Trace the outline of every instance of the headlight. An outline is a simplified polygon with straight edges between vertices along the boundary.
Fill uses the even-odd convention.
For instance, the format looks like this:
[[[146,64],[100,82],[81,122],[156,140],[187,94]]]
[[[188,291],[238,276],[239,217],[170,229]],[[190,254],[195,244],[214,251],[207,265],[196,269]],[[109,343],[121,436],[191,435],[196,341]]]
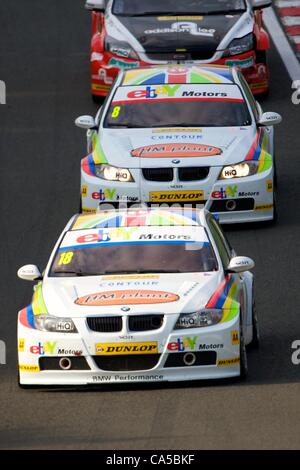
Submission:
[[[254,46],[253,41],[253,34],[251,33],[241,38],[234,39],[224,51],[222,56],[225,57],[241,54],[253,49]]]
[[[180,329],[193,328],[206,327],[214,325],[220,322],[223,316],[223,309],[204,309],[197,312],[185,314],[181,314],[175,325],[174,329]]]
[[[109,37],[107,37],[105,41],[105,49],[113,54],[117,55],[117,56],[125,58],[138,60],[139,58],[137,54],[131,47],[128,43],[121,41],[117,41],[116,39]]]
[[[251,176],[257,173],[258,168],[259,166],[259,162],[255,161],[248,161],[246,162],[242,162],[238,164],[224,167],[223,168],[219,176],[219,180],[225,179],[240,178]]]
[[[73,333],[77,333],[77,330],[72,320],[68,318],[63,318],[46,315],[35,315],[34,318],[34,322],[36,329],[43,331],[52,332]]]
[[[129,182],[134,182],[134,180],[129,170],[128,169],[118,168],[113,166],[102,164],[97,164],[99,165],[95,165],[95,170],[96,176],[97,176],[102,179],[110,181]]]

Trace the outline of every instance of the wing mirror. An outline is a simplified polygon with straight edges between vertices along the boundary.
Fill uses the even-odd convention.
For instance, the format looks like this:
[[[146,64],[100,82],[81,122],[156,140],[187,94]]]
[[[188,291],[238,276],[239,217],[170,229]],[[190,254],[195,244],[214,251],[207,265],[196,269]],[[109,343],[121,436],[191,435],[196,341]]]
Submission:
[[[28,264],[30,265],[25,265],[18,269],[17,276],[21,279],[29,281],[42,280],[42,275],[39,269],[36,265]]]
[[[107,0],[87,0],[85,4],[85,8],[89,10],[105,11]]]
[[[263,113],[258,122],[258,125],[261,126],[271,126],[276,125],[282,122],[282,116],[279,114],[275,112],[266,112],[264,113]]]
[[[92,116],[86,115],[85,115],[78,117],[75,121],[75,125],[80,128],[85,129],[96,129],[97,127],[95,120]]]
[[[226,270],[227,273],[240,273],[253,269],[255,265],[254,261],[251,258],[243,256],[236,256],[231,259],[229,264]]]

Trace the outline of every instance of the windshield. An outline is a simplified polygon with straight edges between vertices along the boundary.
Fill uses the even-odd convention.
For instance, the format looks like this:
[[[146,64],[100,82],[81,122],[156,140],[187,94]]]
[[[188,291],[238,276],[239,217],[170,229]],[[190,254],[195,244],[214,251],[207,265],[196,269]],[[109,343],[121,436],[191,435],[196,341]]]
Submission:
[[[166,127],[227,127],[246,126],[251,124],[251,117],[246,103],[243,98],[239,89],[236,85],[210,85],[162,85],[154,86],[119,87],[108,109],[104,122],[104,127],[111,128],[143,128]]]
[[[112,11],[115,15],[134,16],[138,16],[164,14],[176,15],[197,14],[208,14],[232,12],[241,12],[246,10],[245,0],[184,0],[180,1],[168,0],[114,0]]]
[[[183,231],[176,228],[151,227],[146,229],[142,227],[132,227],[128,229],[120,229],[117,236],[120,241],[112,241],[117,232],[115,230],[85,231],[68,232],[56,254],[52,264],[49,276],[80,276],[114,274],[151,273],[184,273],[216,271],[218,266],[214,252],[202,227],[195,229],[199,236],[191,236],[192,227],[186,227]],[[101,233],[100,240],[96,242],[96,237]]]

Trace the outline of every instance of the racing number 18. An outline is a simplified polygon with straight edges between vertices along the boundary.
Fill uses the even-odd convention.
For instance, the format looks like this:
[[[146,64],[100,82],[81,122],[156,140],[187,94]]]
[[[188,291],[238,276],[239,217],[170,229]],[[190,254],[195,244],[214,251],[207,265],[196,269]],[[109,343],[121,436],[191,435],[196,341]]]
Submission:
[[[61,254],[60,257],[58,264],[59,266],[63,265],[67,265],[67,264],[71,263],[74,253],[75,252],[65,252]]]

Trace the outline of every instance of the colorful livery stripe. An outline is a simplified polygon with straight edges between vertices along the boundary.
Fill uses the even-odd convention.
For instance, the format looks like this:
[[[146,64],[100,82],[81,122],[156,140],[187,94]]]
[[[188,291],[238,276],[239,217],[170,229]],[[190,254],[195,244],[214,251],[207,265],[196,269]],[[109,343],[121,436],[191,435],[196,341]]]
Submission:
[[[259,161],[258,173],[268,170],[272,165],[272,157],[270,153],[269,143],[269,139],[266,132],[260,128],[257,133],[248,153],[244,161]]]
[[[238,298],[239,300],[239,286],[235,279],[234,275],[228,275],[223,281],[220,285],[207,303],[206,308],[223,309],[223,317],[221,323],[232,320],[239,312],[239,308],[240,304]]]
[[[35,329],[34,320],[34,315],[47,314],[48,312],[43,298],[42,289],[42,283],[39,283],[36,287],[31,304],[20,311],[20,315],[19,319],[21,324],[26,327]]]
[[[190,84],[229,83],[233,83],[233,78],[231,69],[227,67],[215,66],[200,67],[194,66],[189,68],[177,66],[179,67],[172,66],[168,67],[164,67],[158,68],[158,67],[151,69],[143,69],[129,70],[125,73],[122,85],[148,85],[171,84],[176,84],[183,83]]]

